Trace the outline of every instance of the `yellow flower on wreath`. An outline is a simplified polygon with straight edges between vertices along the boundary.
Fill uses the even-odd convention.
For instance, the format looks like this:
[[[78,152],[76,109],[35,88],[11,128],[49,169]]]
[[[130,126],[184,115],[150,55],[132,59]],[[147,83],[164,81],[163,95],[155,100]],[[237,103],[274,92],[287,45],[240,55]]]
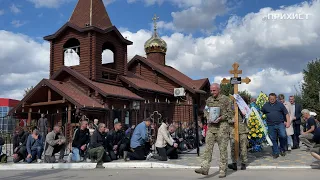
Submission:
[[[257,137],[256,133],[254,133],[253,132],[252,137]]]
[[[256,123],[252,122],[251,125],[254,126],[255,124]]]
[[[248,139],[251,139],[251,137],[252,136],[248,135]]]
[[[264,135],[260,134],[258,136],[259,138],[263,138],[261,137]]]
[[[255,128],[252,128],[251,131],[254,132],[255,132]]]

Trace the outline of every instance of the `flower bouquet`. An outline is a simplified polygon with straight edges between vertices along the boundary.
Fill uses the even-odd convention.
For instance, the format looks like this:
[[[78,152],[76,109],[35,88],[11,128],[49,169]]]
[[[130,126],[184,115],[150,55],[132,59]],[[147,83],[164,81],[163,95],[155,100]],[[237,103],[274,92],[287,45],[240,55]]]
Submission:
[[[268,100],[268,99],[267,95],[262,92],[261,92],[258,97],[256,102],[250,104],[252,112],[251,112],[248,124],[249,129],[250,129],[248,137],[249,141],[249,146],[251,147],[251,151],[254,152],[259,152],[261,151],[263,146],[267,143],[268,145],[272,146],[272,142],[268,136],[266,122],[266,116],[262,114],[261,109],[263,106]]]
[[[254,111],[252,111],[250,115],[248,123],[249,131],[248,139],[249,141],[249,146],[251,147],[251,151],[254,152],[260,152],[262,149],[262,144],[265,140],[265,136],[263,127],[260,122]]]

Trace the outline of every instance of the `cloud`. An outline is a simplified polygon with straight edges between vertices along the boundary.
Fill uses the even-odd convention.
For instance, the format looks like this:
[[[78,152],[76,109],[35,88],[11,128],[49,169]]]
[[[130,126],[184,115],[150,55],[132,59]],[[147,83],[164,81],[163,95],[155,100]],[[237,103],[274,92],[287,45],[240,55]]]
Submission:
[[[114,2],[116,0],[103,0],[104,5],[106,6]]]
[[[317,21],[317,17],[320,17],[320,1],[313,1],[285,7],[277,9],[264,8],[255,13],[250,13],[243,17],[233,16],[229,19],[224,30],[220,34],[200,37],[196,37],[177,32],[161,37],[167,42],[168,48],[166,59],[166,64],[176,68],[194,79],[208,77],[213,81],[217,81],[223,77],[230,77],[229,71],[235,61],[240,64],[240,68],[243,72],[242,77],[250,77],[252,81],[249,85],[240,85],[240,90],[247,89],[256,96],[261,90],[267,93],[272,92],[289,94],[295,93],[294,85],[298,85],[302,80],[302,76],[301,72],[309,61],[319,57],[320,37],[320,25]],[[0,87],[0,96],[9,97],[13,96],[20,89],[20,98],[23,93],[23,89],[36,84],[41,78],[46,77],[49,70],[49,43],[39,43],[26,36],[5,31],[0,31],[0,62],[2,62],[0,69],[0,76],[5,78],[9,74],[13,80],[8,79],[6,85]],[[128,60],[137,54],[145,56],[144,47],[145,41],[151,37],[152,32],[148,30],[141,30],[134,32],[129,31],[125,28],[121,28],[122,35],[132,41],[134,45],[128,46]],[[271,13],[307,13],[312,14],[311,18],[307,20],[263,20],[264,17]],[[15,80],[22,74],[29,75],[30,79],[29,83]],[[106,63],[111,59],[107,51],[103,56]],[[181,1],[180,7],[188,6]],[[184,2],[196,3],[196,2],[186,1]]]
[[[239,90],[244,91],[242,90],[246,90],[249,92],[254,96],[258,96],[259,92],[261,91],[267,94],[273,92],[277,94],[284,93],[282,94],[292,95],[296,93],[296,89],[298,85],[302,82],[303,76],[302,72],[293,74],[289,74],[287,71],[279,69],[271,68],[267,68],[259,72],[252,74],[249,75],[251,82],[248,84],[240,84],[239,86]],[[223,78],[225,77],[227,78],[231,76],[229,75],[225,75],[227,76],[216,76],[213,81],[213,82],[220,83]]]
[[[172,12],[171,15],[173,19],[173,24],[175,28],[176,29],[189,32],[193,32],[195,30],[209,31],[213,31],[214,30],[214,26],[213,22],[217,16],[221,15],[227,12],[227,1],[225,0],[204,0],[200,1],[196,1],[193,3],[189,2],[177,1],[181,7],[187,7],[187,8],[177,12]]]
[[[6,31],[0,29],[0,62],[2,63],[0,67],[0,77],[3,81],[0,87],[0,97],[5,97],[21,99],[24,92],[23,91],[25,88],[36,85],[42,78],[48,77],[49,67],[49,43],[39,43],[27,36]]]
[[[68,3],[72,1],[75,1],[73,0],[26,0],[34,4],[36,8],[58,8],[62,5]],[[103,0],[105,6],[106,6],[114,2],[116,0]]]
[[[169,30],[182,32],[184,31],[189,32],[193,32],[196,30],[200,30],[207,33],[212,32],[215,28],[213,23],[217,16],[225,14],[229,9],[229,2],[233,2],[231,0],[227,1],[228,0],[141,0],[148,6],[156,4],[160,5],[165,2],[170,3],[179,8],[181,10],[174,12],[172,12],[171,15],[173,19],[172,22],[163,22],[159,24],[159,28],[163,28]],[[140,0],[136,0],[128,0],[127,3],[133,3],[138,1]]]
[[[22,22],[19,20],[13,20],[11,23],[13,26],[17,28],[22,26],[26,24],[26,22]]]
[[[138,1],[142,1],[147,5],[145,6],[150,6],[156,4],[156,2],[159,6],[160,5],[166,0],[127,0],[128,3],[134,3]]]
[[[5,11],[4,10],[0,10],[0,16],[3,15],[4,15]]]
[[[26,0],[34,4],[36,8],[57,8],[61,6],[61,5],[69,2],[73,0]]]
[[[243,77],[248,76],[257,80],[248,86],[251,92],[259,92],[259,89],[269,89],[269,91],[282,91],[294,93],[293,84],[298,84],[302,79],[301,72],[309,61],[319,57],[318,47],[320,46],[320,25],[317,21],[317,17],[320,17],[320,1],[312,1],[276,9],[266,8],[261,9],[256,13],[250,13],[243,17],[233,16],[229,19],[224,30],[220,34],[196,38],[191,35],[187,35],[176,32],[168,36],[161,36],[168,43],[168,49],[166,57],[166,63],[193,77],[201,78],[208,77],[212,79],[216,77],[230,77],[228,73],[233,63],[238,62],[243,72]],[[128,39],[133,41],[134,45],[128,48],[128,57],[132,57],[136,54],[145,54],[143,44],[151,35],[150,31],[141,30],[135,33],[127,31],[123,32],[123,36],[128,36]],[[307,13],[313,15],[307,20],[263,20],[264,17],[271,13],[278,13],[282,14],[291,13]],[[274,81],[265,78],[259,79],[262,75],[273,77]],[[278,76],[269,75],[274,73]],[[255,86],[257,87],[250,89]]]
[[[10,7],[11,12],[15,14],[17,14],[21,12],[21,10],[14,4],[13,3]]]

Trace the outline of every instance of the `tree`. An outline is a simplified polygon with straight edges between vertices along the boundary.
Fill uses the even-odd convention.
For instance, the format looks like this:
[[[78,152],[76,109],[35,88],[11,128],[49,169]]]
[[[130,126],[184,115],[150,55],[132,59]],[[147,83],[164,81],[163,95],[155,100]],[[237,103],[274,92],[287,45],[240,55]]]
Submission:
[[[319,94],[320,90],[320,58],[315,60],[308,63],[306,69],[303,70],[303,75],[304,83],[302,83],[302,91],[301,95],[302,99],[302,104],[303,108],[309,109],[311,111],[315,111],[318,115],[320,112]],[[299,99],[298,95],[297,98]]]
[[[252,95],[246,90],[242,91],[239,91],[239,95],[243,97],[246,96],[248,99],[249,101],[252,97]]]
[[[232,84],[228,83],[229,84],[222,84],[220,85],[220,89],[222,94],[228,96],[231,94],[234,94],[234,89]]]
[[[24,90],[25,92],[23,96],[25,96],[35,87],[32,86],[28,88],[27,88]]]

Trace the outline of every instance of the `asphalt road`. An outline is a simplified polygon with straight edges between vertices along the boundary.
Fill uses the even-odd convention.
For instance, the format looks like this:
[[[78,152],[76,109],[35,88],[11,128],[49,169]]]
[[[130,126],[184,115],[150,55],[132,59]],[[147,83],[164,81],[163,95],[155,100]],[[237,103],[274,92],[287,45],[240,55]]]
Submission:
[[[112,180],[184,180],[211,179],[219,179],[216,170],[211,170],[208,176],[203,176],[195,174],[192,169],[188,170],[159,169],[126,169],[122,170],[118,169],[104,169],[102,170],[54,170],[32,171],[0,171],[0,180],[80,180],[84,179],[95,180],[105,179]],[[232,172],[230,171],[225,179],[250,180],[248,179],[256,180],[254,179],[263,180],[277,180],[281,179],[300,180],[312,180],[319,179],[319,170],[294,170],[290,169],[288,170],[252,170]]]

